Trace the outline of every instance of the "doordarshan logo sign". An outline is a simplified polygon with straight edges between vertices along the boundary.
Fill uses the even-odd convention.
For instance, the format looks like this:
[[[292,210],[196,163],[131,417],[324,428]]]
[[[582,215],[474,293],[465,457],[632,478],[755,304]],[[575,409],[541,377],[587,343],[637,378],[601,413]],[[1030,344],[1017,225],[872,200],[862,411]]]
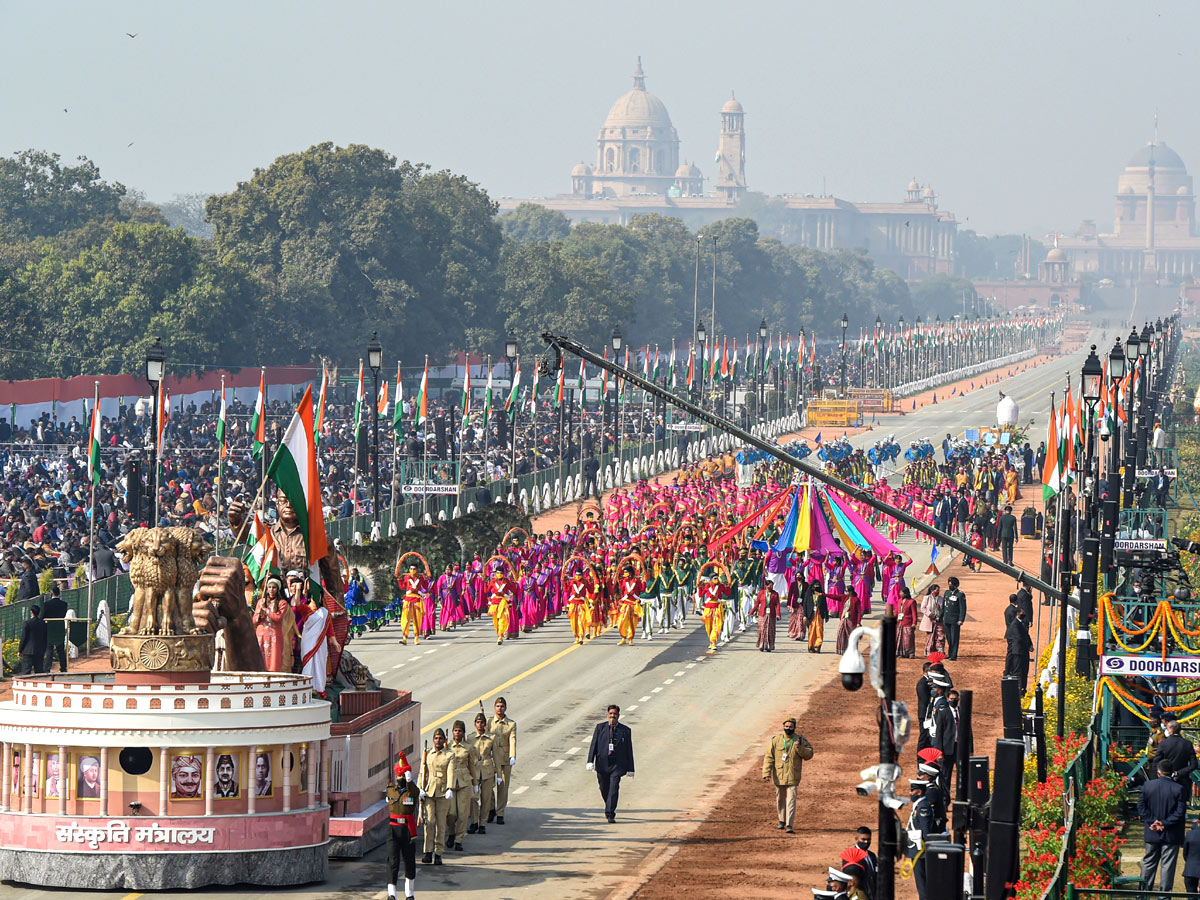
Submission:
[[[1200,657],[1168,657],[1164,659],[1160,656],[1150,657],[1128,656],[1104,656],[1102,662],[1102,673],[1109,675],[1139,676],[1165,678],[1191,678],[1200,676]]]

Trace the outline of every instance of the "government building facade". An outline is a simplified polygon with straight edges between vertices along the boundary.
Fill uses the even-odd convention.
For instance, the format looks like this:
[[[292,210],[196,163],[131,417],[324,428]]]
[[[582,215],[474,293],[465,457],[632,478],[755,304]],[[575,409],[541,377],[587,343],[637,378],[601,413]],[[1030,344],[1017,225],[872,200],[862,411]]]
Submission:
[[[693,228],[739,214],[739,206],[748,193],[745,109],[732,94],[719,109],[715,174],[708,178],[696,163],[681,159],[679,137],[663,101],[646,89],[646,77],[639,57],[634,71],[632,88],[615,101],[600,129],[592,162],[580,161],[570,172],[570,192],[549,197],[499,200],[501,212],[513,210],[522,202],[536,203],[563,213],[573,222],[628,224],[635,215],[654,214],[677,217]],[[895,201],[855,202],[831,196],[795,195],[767,198],[768,204],[778,208],[781,240],[825,251],[864,249],[876,263],[910,279],[954,271],[957,222],[953,214],[939,209],[934,191],[913,179]]]

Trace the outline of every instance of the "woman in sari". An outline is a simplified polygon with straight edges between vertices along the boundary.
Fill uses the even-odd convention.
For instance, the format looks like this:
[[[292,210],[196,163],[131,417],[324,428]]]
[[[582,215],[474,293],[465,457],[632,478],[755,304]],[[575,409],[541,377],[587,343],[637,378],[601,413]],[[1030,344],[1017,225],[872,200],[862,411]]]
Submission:
[[[776,633],[776,626],[780,611],[780,603],[779,596],[772,585],[768,584],[760,592],[754,611],[758,618],[757,643],[758,649],[762,652],[771,652],[775,649]]]
[[[926,656],[936,651],[941,651],[944,645],[944,629],[942,619],[943,608],[939,585],[933,584],[922,600],[920,608],[921,615],[919,628],[926,636],[924,651]]]
[[[1017,501],[1019,494],[1018,483],[1019,485],[1019,477],[1016,470],[1009,464],[1004,471],[1003,482],[1006,502],[1011,504]]]
[[[899,607],[897,629],[897,656],[901,658],[913,658],[915,651],[915,635],[917,623],[917,605],[908,588],[901,585],[899,589]]]
[[[272,672],[283,672],[283,666],[283,606],[286,602],[282,596],[280,579],[272,576],[267,579],[265,590],[256,607],[254,617],[257,640],[262,651],[266,670]]]

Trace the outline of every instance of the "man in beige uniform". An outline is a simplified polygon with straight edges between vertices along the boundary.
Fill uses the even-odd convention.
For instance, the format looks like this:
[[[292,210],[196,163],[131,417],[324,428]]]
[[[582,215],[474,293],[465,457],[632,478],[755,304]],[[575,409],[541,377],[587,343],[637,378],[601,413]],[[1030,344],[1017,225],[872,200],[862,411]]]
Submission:
[[[454,797],[454,792],[450,785],[456,777],[456,766],[454,754],[446,747],[446,738],[443,729],[439,728],[433,732],[433,750],[425,754],[420,775],[420,795],[424,825],[424,851],[422,862],[442,865],[441,850],[445,843],[446,819],[450,803]]]
[[[814,751],[812,745],[802,736],[796,734],[796,719],[790,717],[783,722],[783,733],[772,738],[764,756],[762,780],[771,779],[776,787],[777,797],[778,829],[793,834],[797,787],[801,780],[802,770],[802,761],[811,759]]]
[[[494,786],[499,784],[501,780],[497,774],[499,767],[499,757],[495,750],[495,742],[488,730],[488,720],[482,709],[476,715],[474,723],[477,734],[470,739],[478,758],[480,791],[476,793],[471,810],[469,834],[486,834],[486,822],[491,821]]]
[[[501,780],[496,787],[496,798],[494,815],[488,814],[487,823],[494,821],[498,824],[503,824],[511,782],[511,774],[516,762],[516,722],[506,717],[507,704],[505,698],[499,696],[495,703],[495,715],[488,726],[494,741],[494,753],[498,762],[497,773]]]
[[[479,768],[477,755],[472,745],[466,743],[465,724],[462,720],[456,720],[452,727],[452,741],[449,748],[454,757],[454,773],[448,784],[455,794],[449,805],[446,833],[446,848],[463,851],[462,842],[467,830],[474,798],[480,791]]]

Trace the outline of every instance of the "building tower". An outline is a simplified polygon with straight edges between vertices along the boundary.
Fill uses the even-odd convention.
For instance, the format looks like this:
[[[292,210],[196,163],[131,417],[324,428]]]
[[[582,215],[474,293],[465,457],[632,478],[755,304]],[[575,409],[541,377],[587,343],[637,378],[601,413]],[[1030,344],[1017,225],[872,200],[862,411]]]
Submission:
[[[744,111],[742,106],[731,93],[731,99],[724,104],[721,111],[721,131],[716,160],[720,165],[716,186],[717,193],[728,200],[739,200],[746,192],[746,181],[744,168],[745,151]]]

